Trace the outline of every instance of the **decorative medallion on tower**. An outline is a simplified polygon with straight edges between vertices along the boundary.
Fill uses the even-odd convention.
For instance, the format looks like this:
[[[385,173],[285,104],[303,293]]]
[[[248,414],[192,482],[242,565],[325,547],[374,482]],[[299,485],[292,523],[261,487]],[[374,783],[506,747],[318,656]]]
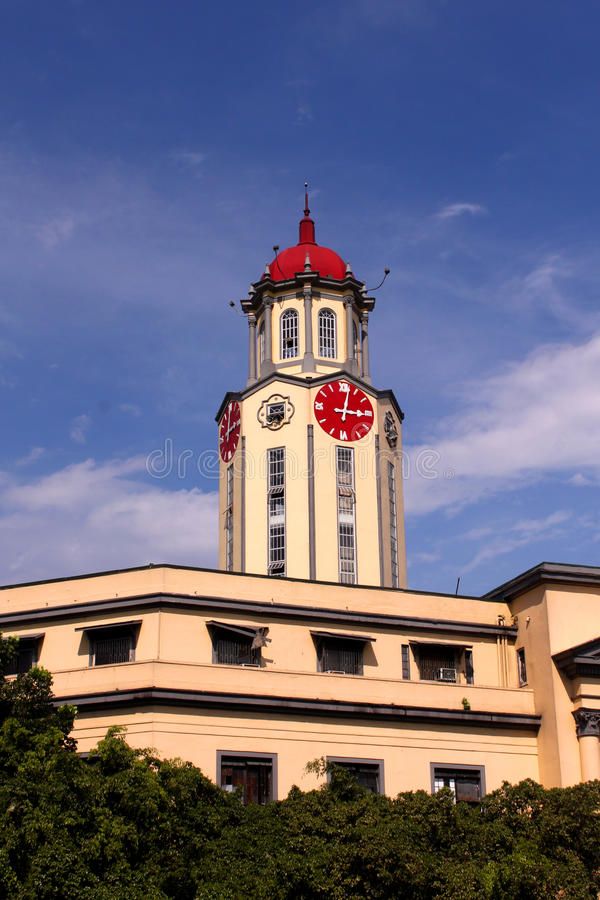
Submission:
[[[373,407],[369,398],[366,393],[346,380],[336,380],[328,383],[317,394],[314,403],[314,414],[322,429],[334,439],[346,442],[358,441],[366,436],[372,428],[374,420]]]
[[[389,445],[392,449],[395,448],[398,440],[399,432],[394,418],[391,412],[387,411],[384,420],[384,430],[387,441]]]
[[[268,428],[274,431],[279,429],[284,425],[289,423],[294,414],[295,409],[289,397],[278,394],[272,394],[265,400],[261,404],[257,412],[257,417],[263,428]]]
[[[240,406],[237,401],[231,401],[227,406],[220,421],[219,430],[219,447],[221,458],[226,463],[230,461],[235,453],[239,442],[241,423],[241,417]]]

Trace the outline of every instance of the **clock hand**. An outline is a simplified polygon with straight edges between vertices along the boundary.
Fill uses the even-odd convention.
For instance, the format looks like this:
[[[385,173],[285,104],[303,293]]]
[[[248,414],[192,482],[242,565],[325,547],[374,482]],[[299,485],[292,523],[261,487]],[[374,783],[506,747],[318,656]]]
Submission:
[[[358,417],[361,417],[366,414],[361,410],[342,409],[334,408],[334,412],[338,413],[342,413],[342,420],[344,421],[346,415],[354,415]]]
[[[346,394],[345,402],[343,410],[335,410],[342,413],[342,422],[345,422],[346,415],[348,411],[347,406],[348,408],[349,396],[349,390]]]

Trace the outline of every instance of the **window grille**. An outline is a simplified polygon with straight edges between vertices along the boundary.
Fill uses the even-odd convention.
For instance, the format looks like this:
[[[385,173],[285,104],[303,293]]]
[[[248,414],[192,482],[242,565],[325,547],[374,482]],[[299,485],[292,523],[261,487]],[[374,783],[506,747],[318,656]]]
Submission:
[[[457,769],[434,767],[433,782],[434,794],[447,787],[452,791],[456,802],[465,802],[478,803],[482,796],[482,769]]]
[[[401,646],[402,664],[402,679],[410,679],[410,652],[409,645],[406,644]]]
[[[298,314],[296,310],[289,309],[282,314],[280,322],[281,350],[280,355],[282,359],[286,359],[293,358],[298,356]]]
[[[427,646],[421,643],[417,649],[418,664],[420,679],[434,681],[457,681],[456,664],[456,651],[454,647],[439,645]]]
[[[337,354],[336,327],[336,315],[332,310],[324,309],[319,312],[318,322],[319,338],[319,356],[326,358],[336,358]]]
[[[268,574],[275,576],[284,576],[286,563],[285,503],[285,452],[284,448],[269,449],[267,454],[268,472]]]
[[[352,584],[356,583],[356,554],[355,519],[354,462],[354,448],[338,447],[336,449],[336,465],[338,528],[338,550],[339,578],[341,583]]]
[[[226,571],[233,571],[233,465],[229,465],[227,469],[226,482],[226,508],[225,512],[226,548]]]
[[[260,665],[261,654],[259,648],[252,649],[253,638],[249,636],[236,635],[222,631],[218,631],[215,636],[214,641],[214,661],[219,664],[230,665],[251,665],[256,666]]]
[[[393,462],[388,462],[388,478],[389,500],[390,532],[391,566],[391,571],[392,587],[397,588],[399,584],[398,555],[397,518],[396,491],[395,468]]]
[[[220,784],[225,791],[232,792],[239,790],[243,804],[256,803],[264,805],[273,799],[273,757],[264,758],[222,755],[220,765]]]
[[[337,672],[354,675],[363,675],[363,653],[364,647],[360,642],[333,638],[331,639],[320,639],[318,648],[319,670],[323,672]]]
[[[104,665],[113,665],[132,661],[134,657],[134,644],[132,631],[120,629],[103,631],[90,636],[91,664],[95,666]]]

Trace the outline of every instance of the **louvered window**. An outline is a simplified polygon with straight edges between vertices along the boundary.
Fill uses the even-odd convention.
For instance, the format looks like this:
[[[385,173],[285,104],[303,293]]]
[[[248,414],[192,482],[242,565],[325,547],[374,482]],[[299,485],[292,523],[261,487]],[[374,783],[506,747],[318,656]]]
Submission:
[[[275,576],[284,576],[286,567],[286,536],[285,513],[285,448],[274,448],[267,451],[268,479],[267,511],[268,515],[268,574]]]
[[[225,538],[226,554],[226,571],[233,571],[233,465],[229,465],[227,469],[226,480],[226,499],[225,522],[225,528],[226,534]]]
[[[354,452],[352,448],[338,447],[336,452],[337,511],[338,515],[338,553],[339,579],[341,583],[356,584],[356,554],[355,519],[354,462]]]
[[[392,580],[392,587],[398,588],[399,584],[398,553],[397,518],[396,491],[395,467],[392,462],[388,462],[388,479],[389,501],[390,531],[391,574]]]

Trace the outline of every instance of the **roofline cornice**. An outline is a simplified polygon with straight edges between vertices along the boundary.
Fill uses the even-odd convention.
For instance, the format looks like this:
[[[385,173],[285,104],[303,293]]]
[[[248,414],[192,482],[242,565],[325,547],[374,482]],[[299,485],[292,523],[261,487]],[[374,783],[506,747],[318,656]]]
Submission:
[[[509,602],[517,597],[530,590],[541,585],[587,586],[600,588],[600,567],[583,566],[558,563],[544,562],[539,564],[483,595],[481,599],[503,602]]]
[[[165,609],[180,609],[199,612],[225,612],[259,616],[264,619],[300,619],[304,622],[330,622],[391,629],[396,630],[468,635],[484,638],[507,637],[515,641],[518,629],[513,626],[501,626],[493,624],[365,612],[293,604],[275,603],[186,594],[160,592],[135,595],[113,599],[90,601],[53,607],[44,607],[0,615],[0,630],[46,622],[76,620],[89,617],[110,616],[124,612],[131,613],[135,611]]]
[[[163,688],[148,687],[135,690],[59,696],[55,698],[54,705],[73,704],[81,711],[144,705],[170,705],[217,709],[233,709],[245,712],[268,713],[272,715],[289,714],[338,717],[384,721],[398,721],[479,728],[539,730],[542,716],[524,714],[392,705],[373,703],[359,703],[276,696],[222,693],[202,691],[181,691]]]

